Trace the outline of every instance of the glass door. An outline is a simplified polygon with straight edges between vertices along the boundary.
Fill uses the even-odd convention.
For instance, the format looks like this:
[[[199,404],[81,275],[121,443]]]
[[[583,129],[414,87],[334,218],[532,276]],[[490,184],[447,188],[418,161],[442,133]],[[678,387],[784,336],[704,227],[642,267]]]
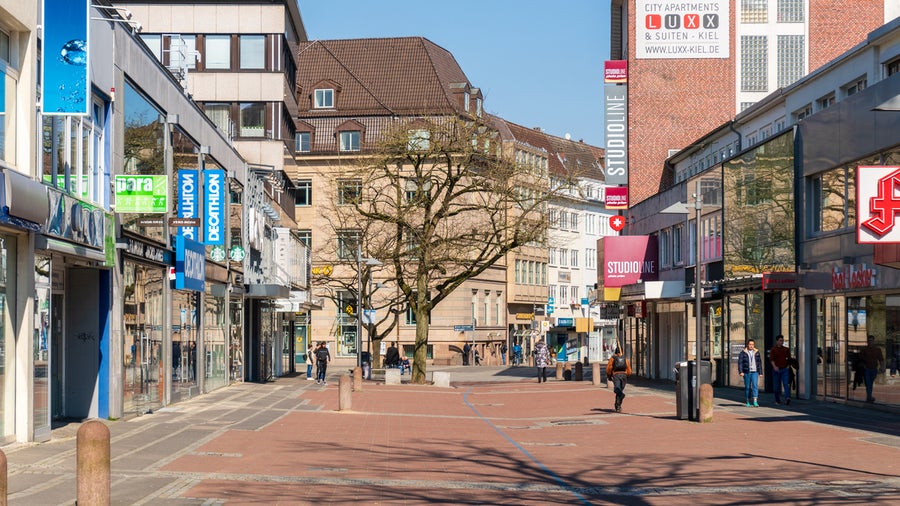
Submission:
[[[44,441],[49,440],[51,427],[50,416],[50,376],[49,372],[50,360],[49,352],[50,338],[50,322],[51,292],[50,279],[51,257],[36,255],[35,260],[35,306],[33,349],[33,441]]]

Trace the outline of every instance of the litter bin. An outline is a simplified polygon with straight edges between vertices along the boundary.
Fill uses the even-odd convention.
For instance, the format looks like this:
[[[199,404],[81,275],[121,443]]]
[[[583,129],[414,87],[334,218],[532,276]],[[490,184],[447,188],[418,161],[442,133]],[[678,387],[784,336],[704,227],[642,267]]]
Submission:
[[[681,419],[696,420],[699,407],[699,399],[696,398],[696,361],[688,361],[675,363],[676,385],[676,418]],[[701,360],[701,384],[707,383],[711,383],[711,363],[707,360]]]
[[[361,357],[362,375],[363,379],[371,380],[371,356],[369,352],[361,352]]]

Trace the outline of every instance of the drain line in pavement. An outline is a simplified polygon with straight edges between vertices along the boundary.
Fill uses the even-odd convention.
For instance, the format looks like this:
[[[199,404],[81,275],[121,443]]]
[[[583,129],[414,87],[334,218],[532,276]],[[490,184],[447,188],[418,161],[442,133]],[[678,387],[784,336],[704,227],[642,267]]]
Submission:
[[[464,403],[484,422],[509,442],[528,458],[555,480],[562,488],[568,491],[578,498],[581,503],[589,505],[592,504],[588,500],[567,483],[560,477],[531,454],[521,445],[514,440],[480,413],[468,399],[468,395],[473,391],[470,388],[464,395]]]

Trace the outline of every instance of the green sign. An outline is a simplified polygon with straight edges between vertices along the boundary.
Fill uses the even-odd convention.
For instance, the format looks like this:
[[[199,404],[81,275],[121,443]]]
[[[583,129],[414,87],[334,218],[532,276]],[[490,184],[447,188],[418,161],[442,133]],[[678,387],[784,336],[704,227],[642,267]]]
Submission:
[[[115,181],[116,213],[139,213],[143,214],[164,213],[168,212],[168,177],[164,175],[117,175]]]
[[[220,262],[226,259],[226,251],[224,246],[218,245],[212,248],[210,252],[210,257],[213,261]]]

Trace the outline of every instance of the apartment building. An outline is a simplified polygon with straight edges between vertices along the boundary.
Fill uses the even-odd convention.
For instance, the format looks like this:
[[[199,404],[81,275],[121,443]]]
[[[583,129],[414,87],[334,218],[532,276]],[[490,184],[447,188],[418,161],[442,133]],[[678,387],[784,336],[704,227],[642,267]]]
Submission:
[[[628,86],[628,131],[631,142],[628,148],[629,201],[635,204],[676,183],[676,175],[665,162],[667,158],[757,101],[790,84],[851,48],[869,32],[900,14],[900,9],[895,2],[878,1],[849,3],[832,0],[717,0],[699,3],[659,2],[647,0],[611,0],[611,60],[627,60],[629,74],[633,77]],[[812,111],[797,110],[790,113],[802,115]],[[731,156],[736,151],[728,150],[724,156]]]

